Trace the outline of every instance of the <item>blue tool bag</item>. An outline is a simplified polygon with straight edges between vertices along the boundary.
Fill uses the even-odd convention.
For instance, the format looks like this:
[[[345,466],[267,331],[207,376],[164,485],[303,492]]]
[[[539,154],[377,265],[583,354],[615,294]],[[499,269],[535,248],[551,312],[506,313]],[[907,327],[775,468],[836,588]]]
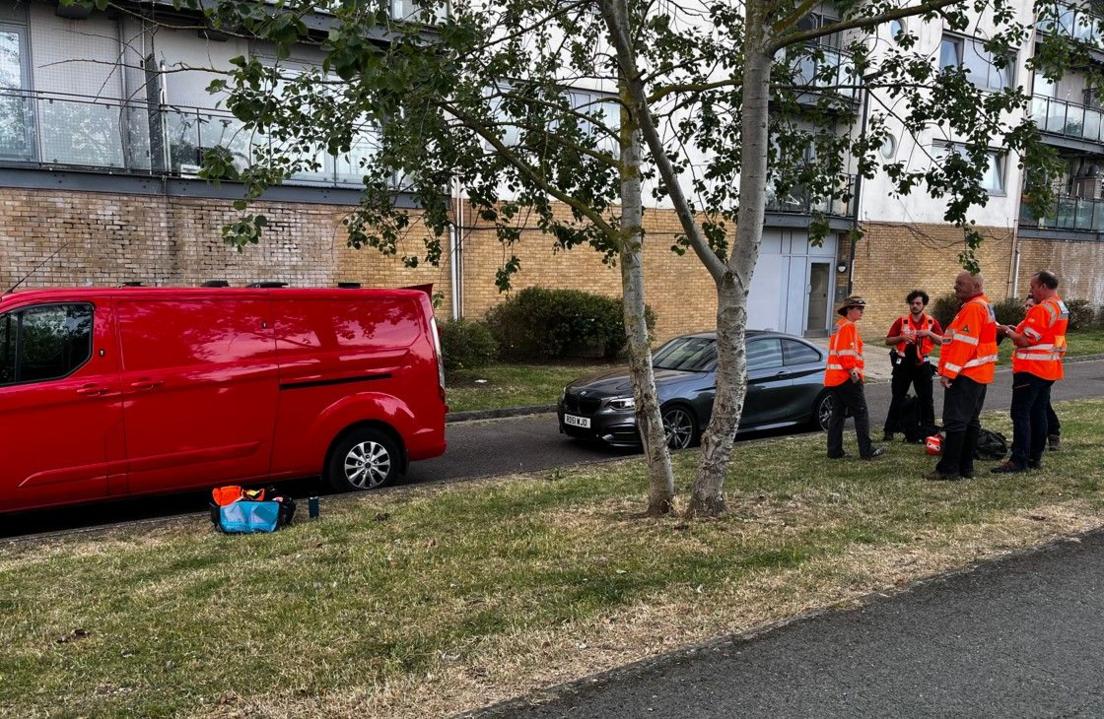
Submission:
[[[236,487],[226,487],[213,489],[214,500],[211,504],[211,520],[223,533],[241,533],[274,532],[280,527],[291,523],[295,509],[295,502],[291,498],[275,496],[275,490],[247,490],[241,493],[242,499],[232,499],[233,493],[225,490],[241,489]]]

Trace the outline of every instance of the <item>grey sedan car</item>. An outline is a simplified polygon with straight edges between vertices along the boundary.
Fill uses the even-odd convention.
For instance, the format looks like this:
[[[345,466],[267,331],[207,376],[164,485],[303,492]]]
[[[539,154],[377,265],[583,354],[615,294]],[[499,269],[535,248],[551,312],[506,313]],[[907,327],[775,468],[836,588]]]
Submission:
[[[804,425],[825,429],[832,410],[832,402],[822,385],[826,352],[799,337],[776,332],[748,331],[746,335],[748,387],[739,432],[746,432]],[[710,417],[714,399],[717,352],[715,333],[699,333],[676,338],[663,345],[653,356],[657,389],[669,445],[673,448],[685,448],[697,442]],[[635,418],[635,404],[628,369],[623,369],[593,377],[577,380],[565,387],[558,409],[560,432],[572,437],[597,440],[612,446],[633,447],[641,445]]]

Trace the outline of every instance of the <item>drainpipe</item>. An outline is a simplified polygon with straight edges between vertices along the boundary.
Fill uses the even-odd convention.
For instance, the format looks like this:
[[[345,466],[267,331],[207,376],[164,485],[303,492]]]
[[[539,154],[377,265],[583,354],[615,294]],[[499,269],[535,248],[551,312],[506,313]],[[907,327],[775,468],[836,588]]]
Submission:
[[[454,222],[449,234],[449,244],[451,300],[451,316],[453,320],[459,319],[463,316],[462,307],[462,291],[460,286],[462,278],[461,264],[462,260],[460,248],[463,224],[463,215],[462,200],[459,180],[454,180],[452,184],[454,205]]]

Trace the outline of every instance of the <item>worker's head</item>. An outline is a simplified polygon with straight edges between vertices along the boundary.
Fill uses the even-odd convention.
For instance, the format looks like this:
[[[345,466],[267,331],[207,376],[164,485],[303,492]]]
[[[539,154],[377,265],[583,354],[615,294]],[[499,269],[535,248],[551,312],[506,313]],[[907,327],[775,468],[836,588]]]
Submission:
[[[847,298],[841,304],[837,311],[840,315],[851,321],[855,321],[861,318],[866,304],[864,299],[856,294]]]
[[[962,271],[956,277],[954,288],[955,295],[959,301],[965,301],[983,292],[983,277],[979,274],[974,274],[968,271]]]
[[[1030,291],[1033,298],[1036,302],[1040,302],[1056,294],[1056,291],[1059,283],[1056,275],[1049,271],[1044,270],[1034,274],[1030,280]]]
[[[909,307],[910,312],[914,315],[920,315],[928,304],[930,299],[928,294],[924,291],[919,289],[915,289],[906,296],[906,302]]]

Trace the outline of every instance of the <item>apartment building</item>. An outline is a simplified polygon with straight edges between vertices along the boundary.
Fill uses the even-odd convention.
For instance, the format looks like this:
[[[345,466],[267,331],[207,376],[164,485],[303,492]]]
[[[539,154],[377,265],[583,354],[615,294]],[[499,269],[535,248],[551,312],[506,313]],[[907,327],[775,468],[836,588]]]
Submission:
[[[345,156],[317,155],[318,170],[302,173],[265,195],[260,208],[271,221],[265,241],[240,253],[224,246],[220,228],[236,216],[231,203],[242,191],[232,183],[213,186],[195,176],[204,149],[225,145],[244,166],[255,142],[206,90],[212,76],[194,67],[224,67],[236,55],[276,56],[265,44],[214,34],[161,2],[135,5],[150,14],[82,12],[50,0],[1,0],[0,5],[0,284],[8,287],[33,270],[26,285],[97,284],[195,284],[212,279],[238,284],[269,280],[301,285],[331,285],[343,280],[381,286],[434,285],[442,316],[478,317],[502,297],[494,287],[495,272],[507,255],[490,230],[456,203],[458,234],[449,242],[440,267],[404,268],[400,260],[346,247],[342,220],[359,198],[359,154],[371,151],[371,136]],[[825,334],[834,323],[833,304],[849,291],[863,293],[872,304],[867,326],[886,324],[903,309],[903,295],[914,286],[938,294],[950,289],[962,235],[942,222],[943,204],[921,194],[894,199],[885,179],[854,181],[851,198],[813,199],[800,189],[769,198],[762,252],[749,299],[753,326],[810,335]],[[1066,295],[1104,302],[1104,202],[1098,177],[1104,151],[1104,134],[1098,100],[1073,74],[1052,85],[1035,83],[1033,117],[1070,163],[1063,200],[1051,217],[1031,218],[1021,211],[1022,178],[1016,161],[994,149],[989,204],[976,214],[987,240],[980,257],[993,297],[1022,293],[1028,275],[1040,266],[1052,267],[1066,279]],[[645,209],[649,300],[659,316],[659,337],[714,325],[713,282],[691,254],[679,258],[668,251],[680,229],[672,210],[658,206]],[[559,253],[534,228],[515,249],[523,264],[514,285],[570,287],[619,295],[620,274],[587,249]],[[965,64],[987,88],[1034,83],[1025,66],[1034,48],[1020,48],[1014,66],[1002,74],[987,63],[976,37],[946,32],[941,24],[908,19],[920,37],[920,48],[948,64]],[[923,164],[955,150],[954,137],[913,137],[898,131],[882,149],[883,156]],[[838,123],[843,132],[858,132],[864,115],[890,102],[884,91],[851,88],[840,92]],[[820,246],[809,244],[809,226],[817,213],[826,216],[830,231]],[[845,71],[848,61],[837,40],[828,38],[823,60]],[[301,46],[286,63],[309,65],[321,61],[317,47]],[[391,0],[391,12],[400,19],[414,11],[413,0]],[[416,251],[422,237],[415,228],[400,251]],[[1073,20],[1039,32],[1082,32]],[[810,24],[831,20],[830,7],[809,14]],[[888,26],[877,42],[893,42],[897,29]],[[853,245],[849,238],[855,225],[864,229],[863,239]],[[312,19],[324,34],[326,18]],[[398,201],[413,204],[396,186]],[[1092,35],[1083,40],[1104,48]]]

